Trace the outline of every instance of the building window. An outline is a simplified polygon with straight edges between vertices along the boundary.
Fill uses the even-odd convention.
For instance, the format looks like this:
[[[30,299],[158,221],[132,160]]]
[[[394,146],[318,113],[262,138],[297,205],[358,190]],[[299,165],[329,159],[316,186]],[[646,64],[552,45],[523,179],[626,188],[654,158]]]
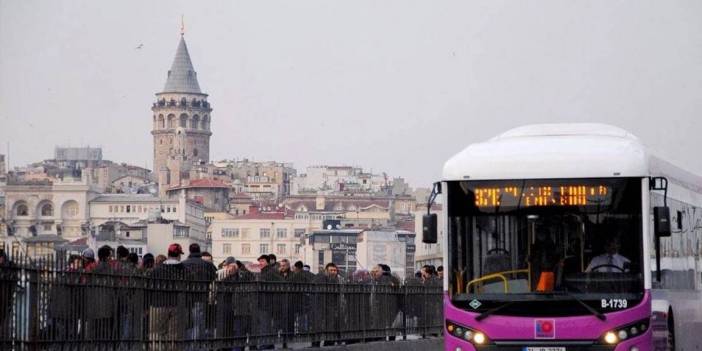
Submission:
[[[276,230],[276,234],[277,238],[282,239],[287,237],[287,229],[285,228],[279,228]]]
[[[227,255],[231,254],[231,244],[227,243],[226,243],[222,245],[222,250],[223,254]]]
[[[241,237],[244,239],[248,239],[250,231],[250,228],[242,228],[241,231]]]
[[[130,232],[128,231],[126,231],[125,235],[128,239],[130,236]]]
[[[28,207],[24,204],[22,204],[18,206],[16,210],[16,215],[19,216],[28,216]]]
[[[124,206],[120,206],[120,212],[124,212]]]
[[[46,204],[42,206],[41,211],[41,216],[53,216],[53,206],[50,204]]]
[[[129,213],[131,212],[131,207],[132,206],[128,205],[126,207],[126,212]]]
[[[44,231],[51,231],[52,229],[52,225],[50,224],[44,224],[43,227]]]
[[[305,232],[305,229],[294,229],[294,234],[295,238],[299,238],[303,236]]]
[[[177,237],[189,237],[189,228],[187,227],[176,227],[174,230],[174,236]]]
[[[268,244],[260,244],[259,250],[260,252],[260,254],[267,254],[269,252],[268,248]]]
[[[221,232],[222,236],[222,237],[237,238],[239,237],[239,228],[222,228]]]
[[[249,255],[251,252],[251,245],[249,244],[242,244],[241,248],[242,252],[242,255]]]
[[[286,245],[284,244],[277,244],[276,249],[276,253],[279,254],[285,254],[286,249]]]
[[[295,254],[300,254],[301,248],[302,245],[300,244],[295,244]]]
[[[262,228],[259,230],[260,236],[261,239],[267,238],[270,238],[270,229],[266,228]]]
[[[176,209],[175,205],[172,209],[172,212],[175,213],[176,213]]]
[[[113,211],[113,207],[111,205],[107,208],[109,208],[108,211],[108,212],[112,213]]]

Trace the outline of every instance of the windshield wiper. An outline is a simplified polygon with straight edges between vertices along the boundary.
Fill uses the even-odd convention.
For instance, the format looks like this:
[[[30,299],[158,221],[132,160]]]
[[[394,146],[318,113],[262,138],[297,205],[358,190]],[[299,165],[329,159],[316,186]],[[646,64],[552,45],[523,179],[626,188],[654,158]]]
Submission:
[[[562,294],[569,297],[573,300],[577,302],[587,310],[593,315],[599,319],[599,320],[604,321],[608,318],[603,314],[583,301],[577,297],[566,291]]]
[[[476,322],[477,321],[481,321],[486,318],[495,313],[513,304],[518,301],[510,301],[505,303],[486,311],[475,317]]]

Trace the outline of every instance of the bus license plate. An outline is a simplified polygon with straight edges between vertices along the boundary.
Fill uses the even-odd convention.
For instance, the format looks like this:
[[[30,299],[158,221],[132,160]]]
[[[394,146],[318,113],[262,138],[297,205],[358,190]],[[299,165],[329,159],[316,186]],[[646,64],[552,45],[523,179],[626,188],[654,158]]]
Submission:
[[[566,351],[566,348],[564,347],[524,347],[523,351]]]

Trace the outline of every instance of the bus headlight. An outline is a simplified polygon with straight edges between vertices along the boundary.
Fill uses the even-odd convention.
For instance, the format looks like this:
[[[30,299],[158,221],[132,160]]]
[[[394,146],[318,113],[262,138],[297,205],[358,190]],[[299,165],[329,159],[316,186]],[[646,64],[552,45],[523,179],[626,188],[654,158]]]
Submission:
[[[446,329],[451,335],[455,337],[472,343],[478,345],[486,344],[488,340],[485,334],[479,331],[476,331],[470,328],[453,323],[454,322],[447,321]]]
[[[486,339],[485,335],[483,333],[479,332],[477,332],[473,337],[473,341],[477,344],[481,344],[485,343]]]
[[[626,339],[637,336],[644,333],[648,329],[650,321],[649,319],[645,319],[619,327],[604,334],[602,341],[606,344],[615,344]]]
[[[607,332],[604,337],[605,342],[609,344],[613,344],[617,343],[618,339],[614,332]]]

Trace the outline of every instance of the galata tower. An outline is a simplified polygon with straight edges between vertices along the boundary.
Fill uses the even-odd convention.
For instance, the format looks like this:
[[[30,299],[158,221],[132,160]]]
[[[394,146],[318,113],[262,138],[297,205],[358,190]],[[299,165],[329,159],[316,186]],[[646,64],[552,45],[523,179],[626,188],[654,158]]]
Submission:
[[[154,172],[158,178],[160,194],[165,194],[166,189],[176,186],[186,184],[193,164],[209,162],[209,146],[212,133],[210,130],[212,109],[207,100],[208,95],[201,91],[193,65],[182,32],[180,41],[163,90],[156,94],[156,101],[153,105],[153,130]]]

